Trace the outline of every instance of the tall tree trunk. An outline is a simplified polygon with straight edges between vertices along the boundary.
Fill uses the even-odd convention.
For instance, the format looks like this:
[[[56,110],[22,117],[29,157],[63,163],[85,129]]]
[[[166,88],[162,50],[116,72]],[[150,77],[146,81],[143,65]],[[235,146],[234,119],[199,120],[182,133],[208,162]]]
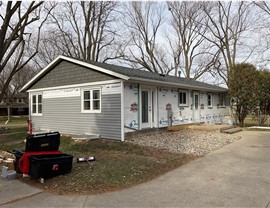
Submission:
[[[7,114],[8,120],[7,118],[7,123],[11,122],[11,107],[9,104],[7,107]]]

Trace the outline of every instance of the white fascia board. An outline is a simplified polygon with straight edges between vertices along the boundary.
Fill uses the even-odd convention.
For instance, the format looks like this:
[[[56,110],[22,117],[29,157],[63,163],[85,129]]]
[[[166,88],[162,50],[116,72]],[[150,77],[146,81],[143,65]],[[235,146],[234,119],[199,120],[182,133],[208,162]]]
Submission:
[[[27,90],[27,92],[46,91],[49,90],[54,90],[70,88],[76,88],[88,86],[101,85],[111,84],[115,83],[119,83],[123,80],[119,79],[115,79],[115,80],[104,81],[98,82],[85,83],[81,84],[67,85],[58,86],[54,87],[42,88]]]
[[[34,81],[40,77],[52,67],[60,61],[63,60],[69,61],[69,62],[77,64],[85,67],[90,68],[103,73],[111,75],[124,80],[128,80],[129,78],[130,77],[114,72],[113,72],[109,70],[105,69],[101,67],[96,66],[89,63],[84,63],[86,62],[81,61],[71,58],[60,55],[55,59],[48,65],[35,76],[26,84],[24,85],[20,91],[22,91],[28,88]]]
[[[221,90],[211,88],[195,86],[194,87],[190,85],[189,85],[174,83],[167,82],[155,80],[147,79],[142,78],[130,77],[129,81],[135,81],[143,83],[147,82],[148,83],[158,84],[164,86],[179,87],[188,88],[186,89],[201,90],[215,92],[227,92],[228,90],[224,88],[224,90],[221,89]]]

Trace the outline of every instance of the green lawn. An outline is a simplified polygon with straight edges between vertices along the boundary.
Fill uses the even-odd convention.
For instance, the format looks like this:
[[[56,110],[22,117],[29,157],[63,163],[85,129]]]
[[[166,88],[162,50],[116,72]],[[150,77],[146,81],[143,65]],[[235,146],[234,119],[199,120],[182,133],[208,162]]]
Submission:
[[[14,124],[18,125],[22,124],[23,125],[27,125],[28,116],[22,116],[24,117],[18,116],[13,116],[12,115],[11,120],[8,124],[10,125]],[[4,125],[8,118],[5,116],[0,116],[0,125]]]
[[[87,142],[76,142],[68,137],[61,137],[60,150],[64,153],[73,155],[73,168],[71,173],[45,180],[44,184],[39,183],[38,181],[30,178],[22,178],[22,175],[18,174],[18,178],[24,182],[42,189],[58,193],[59,194],[74,194],[78,193],[83,194],[97,194],[116,190],[120,190],[141,183],[151,180],[175,168],[187,163],[192,160],[196,159],[197,157],[172,153],[153,148],[140,146],[129,142],[122,142],[106,140],[94,140]],[[26,138],[26,131],[10,137],[8,142],[1,143],[1,138],[0,141],[0,150],[24,149],[25,144],[21,142]],[[84,157],[87,156],[95,156],[96,160],[90,164],[86,162],[80,163],[76,162],[77,157]],[[17,127],[19,132],[23,129]]]
[[[247,116],[244,122],[244,127],[258,126],[258,120],[257,122],[256,117],[250,115],[248,116]],[[261,126],[266,127],[270,127],[270,118],[268,118],[268,120]]]

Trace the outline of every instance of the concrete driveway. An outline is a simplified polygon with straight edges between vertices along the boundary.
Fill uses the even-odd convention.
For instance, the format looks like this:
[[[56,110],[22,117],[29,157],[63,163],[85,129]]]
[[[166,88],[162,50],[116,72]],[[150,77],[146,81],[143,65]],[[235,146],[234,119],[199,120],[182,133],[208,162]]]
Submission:
[[[71,196],[55,195],[38,190],[20,183],[19,181],[8,181],[0,180],[0,207],[268,207],[270,200],[270,132],[243,131],[237,134],[242,136],[242,139],[221,149],[211,153],[205,157],[191,162],[152,181],[126,190],[99,195],[91,196]]]

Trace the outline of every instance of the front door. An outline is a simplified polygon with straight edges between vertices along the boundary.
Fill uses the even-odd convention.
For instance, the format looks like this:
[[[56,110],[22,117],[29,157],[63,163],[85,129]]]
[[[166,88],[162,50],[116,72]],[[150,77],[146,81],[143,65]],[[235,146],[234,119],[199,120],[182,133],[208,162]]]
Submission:
[[[194,117],[193,115],[194,119],[194,122],[200,122],[200,112],[199,105],[200,107],[199,93],[197,92],[194,93],[193,105],[194,107],[193,111]]]
[[[141,92],[141,127],[144,128],[151,128],[152,118],[152,93],[150,89],[142,89]]]

